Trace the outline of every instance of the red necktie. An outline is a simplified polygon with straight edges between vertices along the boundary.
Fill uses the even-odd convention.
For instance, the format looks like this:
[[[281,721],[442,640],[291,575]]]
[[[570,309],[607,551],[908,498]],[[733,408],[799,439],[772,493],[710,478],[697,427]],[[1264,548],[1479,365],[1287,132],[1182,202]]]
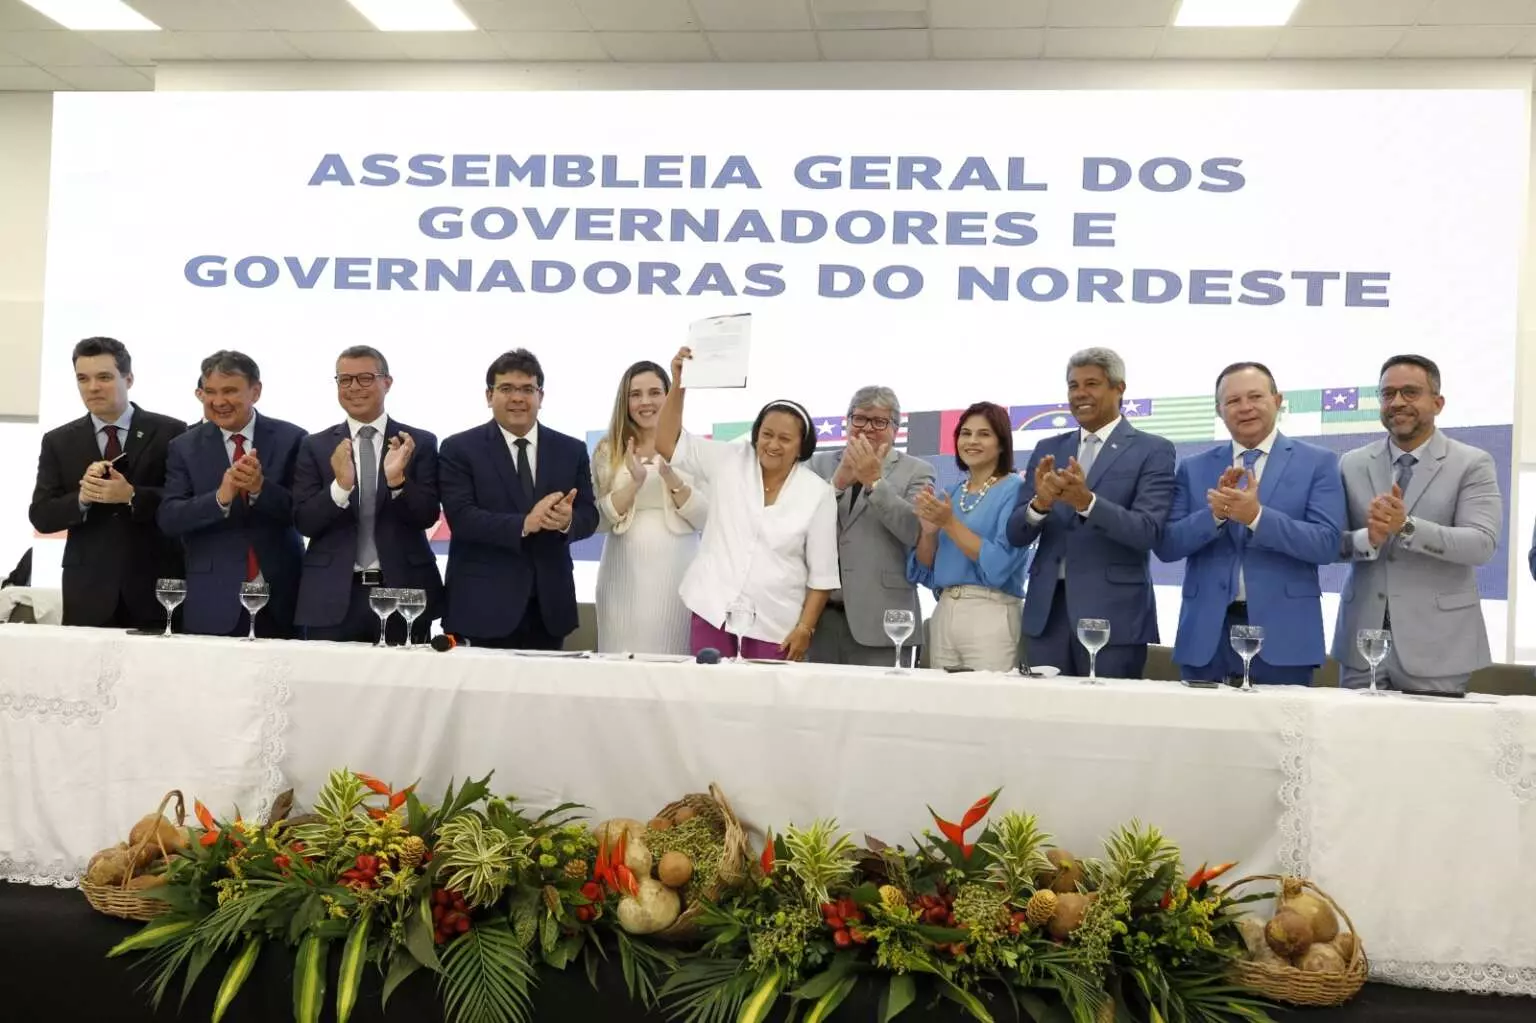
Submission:
[[[247,552],[246,581],[255,581],[259,574],[259,567],[256,554],[253,547],[248,546]],[[243,434],[237,433],[230,436],[234,446],[234,461],[238,462],[245,454],[245,439]]]
[[[119,457],[122,453],[122,449],[118,435],[118,427],[114,425],[107,425],[102,428],[108,436],[104,450],[104,458],[110,461]]]

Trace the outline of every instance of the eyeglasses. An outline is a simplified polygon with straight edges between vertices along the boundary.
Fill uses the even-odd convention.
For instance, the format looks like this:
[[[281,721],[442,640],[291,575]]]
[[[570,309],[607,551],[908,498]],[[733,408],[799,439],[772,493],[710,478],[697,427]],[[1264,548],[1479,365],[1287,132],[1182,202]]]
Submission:
[[[493,390],[498,395],[504,397],[518,396],[528,398],[540,393],[540,389],[533,385],[514,385],[505,383],[497,386]]]
[[[360,374],[344,374],[338,375],[334,378],[339,388],[347,389],[355,385],[364,389],[371,388],[379,378],[379,374],[371,373],[364,373]]]
[[[1415,386],[1400,388],[1380,388],[1378,392],[1379,402],[1388,404],[1392,402],[1399,396],[1404,400],[1411,403],[1417,401],[1426,394],[1425,389]]]
[[[883,430],[889,427],[892,421],[888,418],[878,417],[870,417],[856,414],[850,417],[849,421],[851,426],[857,429],[871,428],[875,430]]]

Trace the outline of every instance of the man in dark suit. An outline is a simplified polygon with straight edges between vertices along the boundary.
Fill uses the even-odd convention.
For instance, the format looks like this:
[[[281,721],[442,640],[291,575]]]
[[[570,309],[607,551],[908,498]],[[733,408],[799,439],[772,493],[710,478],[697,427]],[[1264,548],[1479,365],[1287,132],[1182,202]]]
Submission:
[[[290,423],[256,414],[255,405],[262,393],[258,366],[248,355],[223,349],[203,361],[200,373],[209,421],[185,432],[170,442],[165,493],[157,519],[165,534],[180,538],[185,546],[187,591],[184,613],[187,632],[212,635],[244,635],[250,621],[239,600],[243,582],[263,582],[269,587],[269,602],[256,618],[258,635],[288,638],[292,633],[303,543],[293,526],[292,490],[295,464],[305,431]]]
[[[1067,367],[1068,404],[1080,428],[1042,441],[1033,451],[1007,531],[1009,543],[1021,547],[1039,539],[1039,546],[1030,566],[1023,621],[1032,663],[1053,665],[1072,675],[1088,674],[1088,652],[1075,637],[1078,618],[1098,618],[1110,621],[1110,642],[1097,654],[1096,672],[1105,677],[1142,678],[1149,644],[1160,639],[1148,558],[1161,537],[1174,489],[1175,450],[1167,439],[1135,430],[1121,414],[1126,383],[1123,359],[1109,348],[1089,348],[1072,355]]]
[[[443,584],[425,531],[438,522],[437,443],[434,434],[397,422],[385,413],[385,399],[392,385],[386,358],[374,348],[356,345],[343,351],[335,364],[338,401],[347,414],[346,421],[306,438],[298,456],[293,494],[295,522],[300,532],[311,539],[304,556],[296,619],[310,640],[376,641],[380,625],[367,600],[373,587],[422,589],[427,595],[427,607],[412,629],[413,642],[426,642],[431,620],[441,615]],[[387,622],[390,642],[404,642],[405,622],[397,615]]]
[[[536,357],[522,348],[498,356],[486,373],[486,394],[493,421],[443,440],[439,462],[439,486],[451,535],[444,630],[469,638],[473,645],[522,649],[557,649],[578,624],[570,543],[592,535],[598,523],[586,444],[538,424],[545,376]]]
[[[164,622],[164,614],[154,594],[156,578],[182,576],[181,548],[161,535],[155,523],[166,474],[167,445],[186,428],[180,421],[145,410],[127,400],[133,381],[131,355],[119,340],[95,336],[78,342],[73,351],[76,382],[88,415],[48,432],[43,438],[29,516],[34,528],[43,533],[69,531],[62,563],[63,624],[149,628]]]

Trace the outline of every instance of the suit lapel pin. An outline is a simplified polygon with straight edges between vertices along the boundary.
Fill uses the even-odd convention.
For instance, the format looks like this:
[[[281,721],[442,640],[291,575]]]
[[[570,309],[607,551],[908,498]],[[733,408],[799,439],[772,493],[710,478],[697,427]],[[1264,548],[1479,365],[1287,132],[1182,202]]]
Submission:
[[[142,430],[138,430],[140,431],[135,431],[135,439],[143,439],[143,434]]]

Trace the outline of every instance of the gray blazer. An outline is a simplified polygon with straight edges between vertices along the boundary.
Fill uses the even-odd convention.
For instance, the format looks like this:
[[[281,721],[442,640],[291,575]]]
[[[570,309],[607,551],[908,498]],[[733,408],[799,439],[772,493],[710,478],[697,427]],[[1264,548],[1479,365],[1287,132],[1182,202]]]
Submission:
[[[885,609],[910,608],[920,621],[921,615],[916,589],[906,576],[907,552],[918,543],[919,523],[912,504],[916,495],[935,480],[935,471],[927,461],[893,450],[886,455],[882,480],[872,492],[862,492],[850,510],[848,491],[838,495],[838,536],[842,586],[840,595],[851,634],[861,646],[889,646],[883,623]],[[830,451],[816,453],[808,464],[823,479],[832,480],[843,455]]]
[[[1341,560],[1351,563],[1350,573],[1341,599],[1332,656],[1354,669],[1368,669],[1354,641],[1359,628],[1381,628],[1389,594],[1393,642],[1404,670],[1415,677],[1428,678],[1467,674],[1492,662],[1474,569],[1492,559],[1501,526],[1503,505],[1491,456],[1486,452],[1450,438],[1438,429],[1416,453],[1419,457],[1404,500],[1415,534],[1390,538],[1379,550],[1363,554],[1368,506],[1377,495],[1390,492],[1394,476],[1385,437],[1344,455],[1340,462],[1347,503],[1347,528],[1341,538]]]

